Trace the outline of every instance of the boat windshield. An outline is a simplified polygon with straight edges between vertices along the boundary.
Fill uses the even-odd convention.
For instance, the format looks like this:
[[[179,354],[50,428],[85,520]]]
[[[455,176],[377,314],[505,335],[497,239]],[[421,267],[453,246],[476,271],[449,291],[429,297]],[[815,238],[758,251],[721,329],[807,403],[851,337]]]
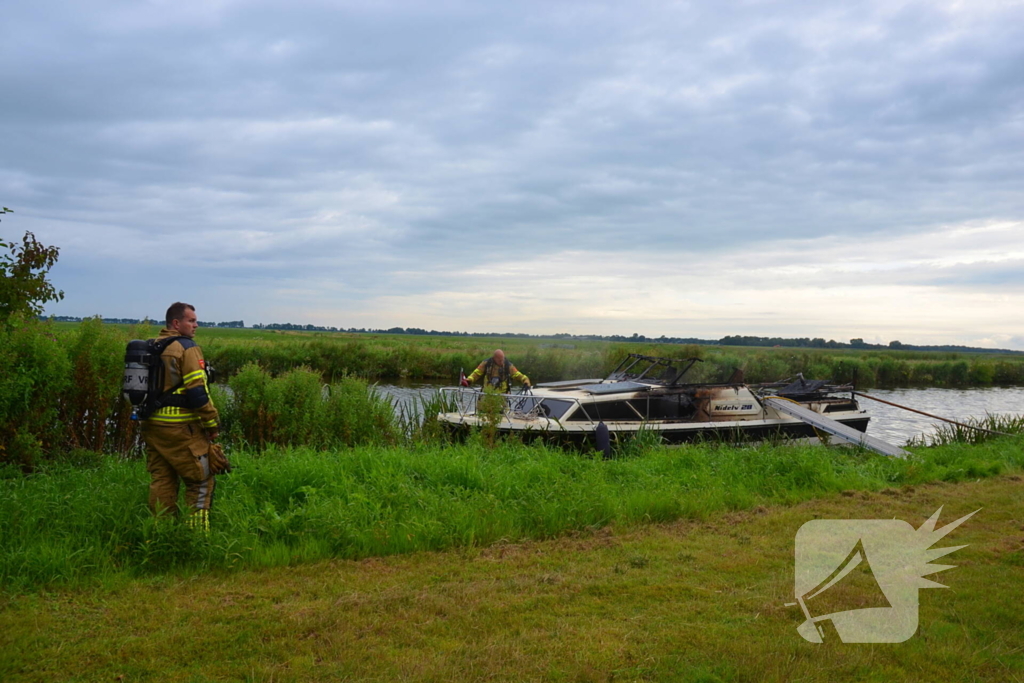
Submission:
[[[573,401],[534,396],[526,396],[518,400],[512,402],[512,409],[517,413],[527,414],[532,412],[539,416],[557,419],[561,419],[573,405]]]
[[[636,354],[629,354],[604,381],[609,382],[643,382],[648,384],[669,385],[677,384],[691,367],[702,360],[697,358],[679,359],[672,359]]]

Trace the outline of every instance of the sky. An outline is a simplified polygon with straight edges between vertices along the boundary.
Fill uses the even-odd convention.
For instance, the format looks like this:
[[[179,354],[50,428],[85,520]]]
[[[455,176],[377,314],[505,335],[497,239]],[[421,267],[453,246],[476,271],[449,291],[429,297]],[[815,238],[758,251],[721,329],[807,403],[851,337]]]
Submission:
[[[26,229],[61,251],[51,278],[66,296],[45,310],[55,316],[157,317],[176,299],[192,303],[201,320],[499,332],[661,335],[713,339],[736,334],[1024,349],[1024,4],[1022,0],[695,2],[375,2],[206,0],[33,1],[5,5],[0,42],[0,204],[15,210],[0,223],[0,237],[18,238]]]

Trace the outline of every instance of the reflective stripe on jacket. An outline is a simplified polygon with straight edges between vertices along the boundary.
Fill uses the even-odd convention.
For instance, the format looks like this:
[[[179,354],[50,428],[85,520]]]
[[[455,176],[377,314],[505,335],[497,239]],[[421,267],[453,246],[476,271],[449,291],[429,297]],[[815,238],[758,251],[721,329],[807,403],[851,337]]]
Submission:
[[[475,370],[465,379],[471,384],[479,378],[483,377],[485,386],[491,386],[507,394],[511,389],[511,383],[513,379],[525,384],[529,383],[529,378],[518,370],[511,362],[506,359],[504,364],[500,365],[494,362],[492,357],[479,364]]]

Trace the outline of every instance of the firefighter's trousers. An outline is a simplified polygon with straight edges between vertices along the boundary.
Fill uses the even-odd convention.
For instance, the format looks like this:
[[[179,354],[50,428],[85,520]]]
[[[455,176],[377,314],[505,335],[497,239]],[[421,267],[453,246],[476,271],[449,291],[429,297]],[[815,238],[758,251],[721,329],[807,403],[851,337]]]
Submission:
[[[190,511],[209,510],[212,505],[215,482],[214,476],[210,473],[209,458],[210,443],[199,422],[179,424],[161,424],[148,420],[143,423],[142,434],[146,444],[147,456],[147,469],[151,476],[149,495],[149,507],[155,512],[178,514],[177,503],[180,479],[184,481],[186,490],[186,502]]]

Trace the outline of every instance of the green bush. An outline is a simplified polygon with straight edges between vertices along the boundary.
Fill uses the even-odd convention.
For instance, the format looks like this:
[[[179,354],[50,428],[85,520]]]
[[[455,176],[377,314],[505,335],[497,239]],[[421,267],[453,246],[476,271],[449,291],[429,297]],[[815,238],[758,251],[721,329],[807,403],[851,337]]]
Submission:
[[[73,380],[60,398],[60,412],[66,437],[64,447],[127,454],[136,446],[137,426],[130,418],[131,407],[121,394],[126,336],[119,328],[104,325],[100,319],[94,318],[84,322],[65,337],[64,344]]]
[[[982,386],[991,385],[995,378],[995,364],[983,361],[976,361],[971,363],[969,372],[968,383],[973,386]]]
[[[71,364],[51,325],[13,315],[6,325],[0,325],[0,401],[0,462],[16,463],[26,470],[33,468],[44,454],[64,446],[66,438],[60,418],[60,400],[72,385]]]
[[[371,390],[366,383],[356,378],[346,377],[332,384],[324,384],[319,374],[305,367],[292,370],[276,378],[255,363],[244,366],[230,382],[231,395],[225,394],[226,404],[220,407],[226,436],[262,451],[270,445],[305,445],[319,450],[363,444],[395,443],[400,439],[401,431],[391,403]]]

